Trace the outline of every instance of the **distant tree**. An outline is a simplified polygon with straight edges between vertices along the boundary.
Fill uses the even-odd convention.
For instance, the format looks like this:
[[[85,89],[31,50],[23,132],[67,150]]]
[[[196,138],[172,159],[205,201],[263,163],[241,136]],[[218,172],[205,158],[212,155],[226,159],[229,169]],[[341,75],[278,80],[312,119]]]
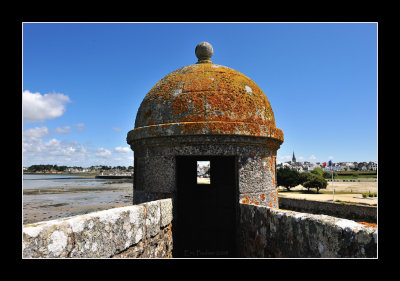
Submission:
[[[318,175],[322,177],[324,172],[321,168],[315,168],[310,172],[313,174]]]
[[[313,173],[309,172],[304,172],[299,175],[299,181],[302,186],[307,188],[309,192],[309,189],[310,187],[305,186],[304,183],[310,180],[315,176],[318,176]]]
[[[59,166],[58,169],[58,171],[64,172],[67,168],[67,166]]]
[[[301,184],[299,173],[298,171],[291,169],[288,167],[285,167],[277,169],[277,186],[281,186],[285,187],[289,192],[291,187],[294,187],[300,184]]]
[[[311,174],[311,176],[304,182],[301,184],[309,190],[311,188],[316,188],[318,194],[320,189],[326,189],[327,185],[327,181],[321,176],[313,174]]]
[[[330,171],[324,171],[323,174],[323,178],[327,179],[331,179],[332,177],[332,172]],[[335,172],[333,172],[333,176],[336,177],[337,175],[337,173]]]
[[[53,165],[46,165],[41,164],[37,165],[33,165],[31,166],[26,170],[29,172],[42,172],[49,171],[53,169]]]

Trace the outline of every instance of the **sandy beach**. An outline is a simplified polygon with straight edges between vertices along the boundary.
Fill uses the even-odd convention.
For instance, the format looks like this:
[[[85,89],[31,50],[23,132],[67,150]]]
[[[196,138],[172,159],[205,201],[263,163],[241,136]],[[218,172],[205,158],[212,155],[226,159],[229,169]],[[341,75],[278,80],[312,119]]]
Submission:
[[[112,208],[132,205],[133,193],[133,185],[131,181],[112,180],[106,181],[99,184],[86,184],[75,185],[71,184],[67,186],[52,186],[44,188],[31,188],[23,190],[23,225],[27,224],[83,214]]]

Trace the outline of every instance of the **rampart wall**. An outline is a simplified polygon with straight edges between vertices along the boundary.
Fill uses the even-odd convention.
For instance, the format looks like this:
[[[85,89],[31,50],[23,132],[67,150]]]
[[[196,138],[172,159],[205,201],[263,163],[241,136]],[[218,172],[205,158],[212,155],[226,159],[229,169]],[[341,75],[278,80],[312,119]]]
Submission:
[[[173,249],[173,230],[172,225],[173,215],[171,198],[125,207],[117,208],[66,218],[32,224],[23,226],[23,241],[22,252],[23,258],[165,258],[172,257]],[[356,223],[355,221],[322,215],[295,212],[248,204],[240,204],[239,248],[238,257],[243,258],[377,258],[377,232],[375,228]]]
[[[250,258],[377,258],[377,229],[372,227],[363,225],[354,221],[325,215],[320,215],[281,210],[260,206],[240,204],[239,256]]]
[[[377,207],[373,206],[365,206],[349,204],[344,204],[333,202],[326,202],[307,200],[279,197],[279,206],[281,209],[285,209],[297,211],[302,212],[318,214],[322,214],[354,220],[362,220],[368,222],[372,222],[376,223],[377,219]]]
[[[32,224],[23,226],[23,244],[22,249],[24,258],[94,258],[153,257],[172,257],[172,204],[171,199],[165,199],[132,206],[117,208],[66,218]]]

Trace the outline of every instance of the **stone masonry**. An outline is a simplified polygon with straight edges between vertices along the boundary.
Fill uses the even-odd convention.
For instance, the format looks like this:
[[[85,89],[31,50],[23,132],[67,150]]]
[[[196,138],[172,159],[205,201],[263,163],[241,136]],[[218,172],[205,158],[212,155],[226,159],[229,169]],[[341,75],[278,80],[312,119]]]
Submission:
[[[319,215],[289,211],[247,204],[240,204],[240,233],[239,237],[240,253],[240,257],[257,258],[377,258],[377,229],[350,220],[323,215]]]
[[[132,206],[117,208],[66,218],[32,224],[23,226],[23,258],[88,258],[129,257],[172,257],[172,203],[170,199],[165,199]]]

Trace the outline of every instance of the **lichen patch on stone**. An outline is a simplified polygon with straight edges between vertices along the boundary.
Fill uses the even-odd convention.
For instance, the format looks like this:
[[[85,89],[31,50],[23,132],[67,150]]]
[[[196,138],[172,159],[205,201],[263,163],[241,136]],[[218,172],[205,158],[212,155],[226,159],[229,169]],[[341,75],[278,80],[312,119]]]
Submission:
[[[52,242],[48,245],[47,249],[55,255],[55,256],[59,256],[63,251],[67,245],[67,236],[61,231],[54,231],[50,237],[50,238]]]
[[[247,84],[245,87],[245,88],[247,92],[248,93],[252,93],[252,91],[251,86],[250,88]]]

